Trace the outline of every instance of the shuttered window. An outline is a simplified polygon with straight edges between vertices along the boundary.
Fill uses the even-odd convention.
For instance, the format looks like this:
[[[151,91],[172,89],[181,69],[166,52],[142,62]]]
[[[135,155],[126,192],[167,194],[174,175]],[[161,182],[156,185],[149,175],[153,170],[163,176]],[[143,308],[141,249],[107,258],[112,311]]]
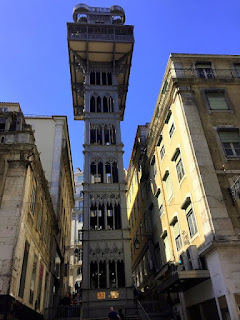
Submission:
[[[211,110],[229,110],[229,107],[227,103],[224,91],[222,92],[207,92],[206,94],[209,104]]]

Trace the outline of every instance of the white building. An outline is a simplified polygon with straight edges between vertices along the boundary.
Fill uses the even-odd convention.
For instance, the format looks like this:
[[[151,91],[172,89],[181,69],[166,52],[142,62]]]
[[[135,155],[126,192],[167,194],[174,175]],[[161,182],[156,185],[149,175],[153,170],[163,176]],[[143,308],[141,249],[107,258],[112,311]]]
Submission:
[[[82,169],[77,168],[74,174],[75,190],[75,195],[74,197],[75,201],[75,205],[72,213],[71,232],[70,256],[70,267],[69,282],[70,292],[79,292],[81,286],[82,276],[82,239],[83,217],[83,179],[84,177]]]

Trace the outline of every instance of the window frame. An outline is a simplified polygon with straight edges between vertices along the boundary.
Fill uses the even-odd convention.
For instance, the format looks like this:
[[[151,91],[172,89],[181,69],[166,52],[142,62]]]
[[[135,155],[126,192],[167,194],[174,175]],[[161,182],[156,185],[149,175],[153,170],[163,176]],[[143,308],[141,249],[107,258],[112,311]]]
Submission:
[[[199,231],[199,230],[196,218],[195,212],[193,206],[192,201],[189,195],[188,197],[186,197],[184,202],[181,207],[181,209],[185,211],[186,218],[188,227],[188,229],[191,240],[193,240],[193,238],[195,238]],[[193,223],[195,232],[193,233],[191,232],[191,228],[190,226],[188,216],[189,218],[191,212],[191,214],[192,219],[191,220]]]
[[[222,112],[233,113],[233,108],[230,100],[228,96],[227,91],[225,88],[214,88],[210,89],[208,88],[204,88],[206,89],[201,89],[201,91],[204,101],[204,103],[209,113],[218,112]],[[212,109],[210,104],[209,99],[207,95],[209,93],[216,93],[223,94],[227,105],[228,107],[228,109]]]
[[[238,127],[219,127],[217,128],[216,129],[217,137],[220,148],[220,149],[222,152],[226,159],[230,160],[231,159],[235,159],[239,160],[240,156],[239,154],[238,156],[233,145],[233,143],[239,143],[240,145],[240,128]],[[220,134],[220,132],[238,132],[239,138],[239,142],[227,141],[223,142],[221,139]],[[233,155],[227,155],[225,148],[223,143],[230,143],[231,150],[233,151]]]

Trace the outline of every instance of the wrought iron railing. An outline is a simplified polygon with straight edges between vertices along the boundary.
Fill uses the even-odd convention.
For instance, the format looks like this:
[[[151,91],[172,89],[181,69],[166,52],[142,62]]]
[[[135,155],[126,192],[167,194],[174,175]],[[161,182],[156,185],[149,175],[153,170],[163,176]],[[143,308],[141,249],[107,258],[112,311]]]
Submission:
[[[172,78],[185,78],[190,79],[188,78],[208,79],[208,80],[213,79],[232,79],[236,78],[240,79],[240,73],[238,70],[234,69],[210,69],[205,71],[207,72],[203,72],[204,69],[190,68],[175,68],[169,70],[169,74],[167,78],[171,77]]]
[[[77,304],[75,305],[67,305],[59,306],[55,308],[46,308],[44,312],[44,319],[49,320],[57,319],[70,318],[78,318],[80,319],[82,304]]]

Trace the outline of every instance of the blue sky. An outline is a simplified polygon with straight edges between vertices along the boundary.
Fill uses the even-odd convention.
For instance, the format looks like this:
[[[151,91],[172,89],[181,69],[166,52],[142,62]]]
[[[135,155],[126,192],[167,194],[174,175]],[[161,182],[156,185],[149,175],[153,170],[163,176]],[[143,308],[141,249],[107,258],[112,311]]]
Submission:
[[[186,53],[203,53],[240,54],[240,20],[239,16],[240,8],[240,0],[219,1],[213,0],[164,0],[113,0],[90,0],[85,2],[90,6],[108,7],[114,4],[118,4],[124,8],[126,15],[126,24],[134,24],[135,36],[135,42],[131,74],[124,121],[122,125],[122,140],[124,144],[124,165],[127,169],[136,130],[138,124],[150,123],[168,58],[171,52]],[[47,115],[67,115],[70,134],[74,168],[78,167],[83,168],[83,121],[73,121],[72,101],[68,60],[66,22],[72,22],[72,8],[80,2],[73,0],[0,0],[0,37],[1,41],[0,60],[0,101],[9,102],[19,102],[24,114]]]

